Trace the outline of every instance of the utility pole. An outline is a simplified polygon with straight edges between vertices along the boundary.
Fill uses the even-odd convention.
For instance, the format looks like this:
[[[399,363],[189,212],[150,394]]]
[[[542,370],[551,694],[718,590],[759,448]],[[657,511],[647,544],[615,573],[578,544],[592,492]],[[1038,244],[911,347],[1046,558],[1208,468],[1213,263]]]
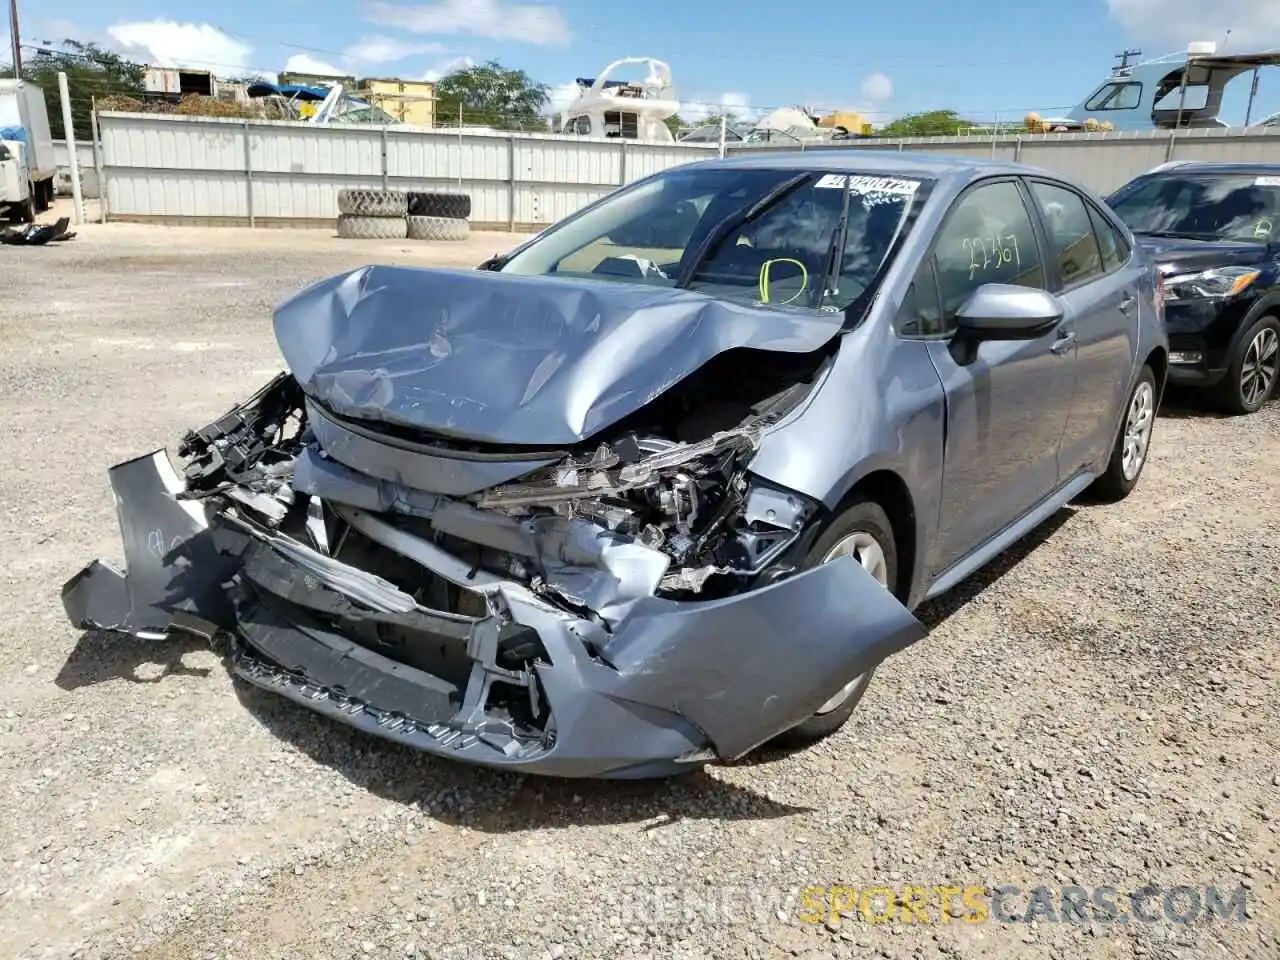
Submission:
[[[18,0],[9,0],[9,12],[12,53],[11,51],[14,79],[21,78],[21,49],[19,33]]]
[[[1114,68],[1116,72],[1126,70],[1129,65],[1129,61],[1131,57],[1137,57],[1142,55],[1142,51],[1135,49],[1125,49],[1122,53],[1115,55],[1114,59],[1120,61],[1118,67]]]

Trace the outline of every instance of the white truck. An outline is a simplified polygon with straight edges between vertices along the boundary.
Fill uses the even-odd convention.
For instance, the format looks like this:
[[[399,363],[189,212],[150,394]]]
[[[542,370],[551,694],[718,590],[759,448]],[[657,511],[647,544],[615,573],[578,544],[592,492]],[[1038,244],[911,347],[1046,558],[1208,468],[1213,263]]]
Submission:
[[[57,168],[44,93],[40,88],[22,80],[0,79],[0,213],[6,213],[11,221],[31,223],[36,214],[48,209],[53,204]]]

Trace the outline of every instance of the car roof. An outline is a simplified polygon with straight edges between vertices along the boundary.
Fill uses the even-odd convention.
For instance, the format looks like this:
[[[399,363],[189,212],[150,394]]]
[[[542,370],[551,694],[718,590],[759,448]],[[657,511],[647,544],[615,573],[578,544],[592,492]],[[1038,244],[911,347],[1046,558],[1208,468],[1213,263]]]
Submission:
[[[736,168],[766,168],[897,175],[942,180],[946,179],[965,182],[981,177],[1004,174],[1042,176],[1069,183],[1070,179],[1056,172],[1023,164],[969,157],[930,154],[904,151],[846,147],[799,151],[787,150],[761,150],[703,162],[698,166]]]
[[[1147,172],[1149,176],[1171,173],[1209,173],[1253,175],[1280,175],[1280,163],[1259,161],[1247,162],[1225,161],[1214,162],[1208,161],[1172,161]]]

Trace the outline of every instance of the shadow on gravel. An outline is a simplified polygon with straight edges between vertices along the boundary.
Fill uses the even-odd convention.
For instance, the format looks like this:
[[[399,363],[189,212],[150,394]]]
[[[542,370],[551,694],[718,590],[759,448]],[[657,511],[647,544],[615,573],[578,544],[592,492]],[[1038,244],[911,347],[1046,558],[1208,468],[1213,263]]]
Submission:
[[[1158,418],[1177,419],[1205,419],[1214,420],[1227,419],[1228,415],[1217,409],[1210,398],[1200,391],[1177,386],[1169,385],[1161,402],[1158,412]]]
[[[930,631],[940,625],[1005,575],[1031,553],[1049,540],[1079,510],[1074,504],[1059,510],[1038,527],[984,567],[959,584],[947,593],[923,604],[916,611],[916,616]]]
[[[193,651],[210,649],[207,642],[193,635],[177,633],[165,640],[145,640],[127,635],[96,631],[84,632],[54,680],[59,688],[69,691],[120,678],[135,683],[159,683],[172,676],[208,677],[211,671],[205,667],[188,667],[182,661],[183,656]],[[149,670],[147,675],[139,675],[139,669],[145,665],[158,665],[159,671]]]
[[[527,829],[636,823],[655,830],[679,820],[766,820],[812,812],[814,808],[781,803],[697,771],[671,779],[640,781],[569,780],[494,771],[436,758],[363,733],[309,711],[236,678],[235,687],[237,698],[272,734],[316,762],[339,772],[353,785],[388,800],[421,809],[423,815],[440,822],[490,833],[503,833]]]
[[[1077,512],[1076,508],[1069,506],[1060,510],[1020,541],[981,570],[959,584],[946,594],[917,608],[914,614],[929,631],[935,629],[997,581],[1037,548],[1045,543]],[[805,746],[789,747],[766,746],[728,765],[739,767],[749,767],[777,762],[804,750]]]

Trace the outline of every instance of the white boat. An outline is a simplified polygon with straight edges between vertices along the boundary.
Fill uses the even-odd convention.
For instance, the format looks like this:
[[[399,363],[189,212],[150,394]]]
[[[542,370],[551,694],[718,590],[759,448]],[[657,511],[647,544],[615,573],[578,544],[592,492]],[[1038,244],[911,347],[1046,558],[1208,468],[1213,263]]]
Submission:
[[[611,63],[594,78],[577,78],[580,95],[561,112],[559,122],[560,132],[583,136],[619,138],[651,142],[673,142],[674,138],[666,123],[667,119],[677,114],[680,106],[672,80],[670,68],[665,62],[651,58],[627,57]],[[642,81],[630,81],[611,78],[619,67],[644,64],[648,72]]]

